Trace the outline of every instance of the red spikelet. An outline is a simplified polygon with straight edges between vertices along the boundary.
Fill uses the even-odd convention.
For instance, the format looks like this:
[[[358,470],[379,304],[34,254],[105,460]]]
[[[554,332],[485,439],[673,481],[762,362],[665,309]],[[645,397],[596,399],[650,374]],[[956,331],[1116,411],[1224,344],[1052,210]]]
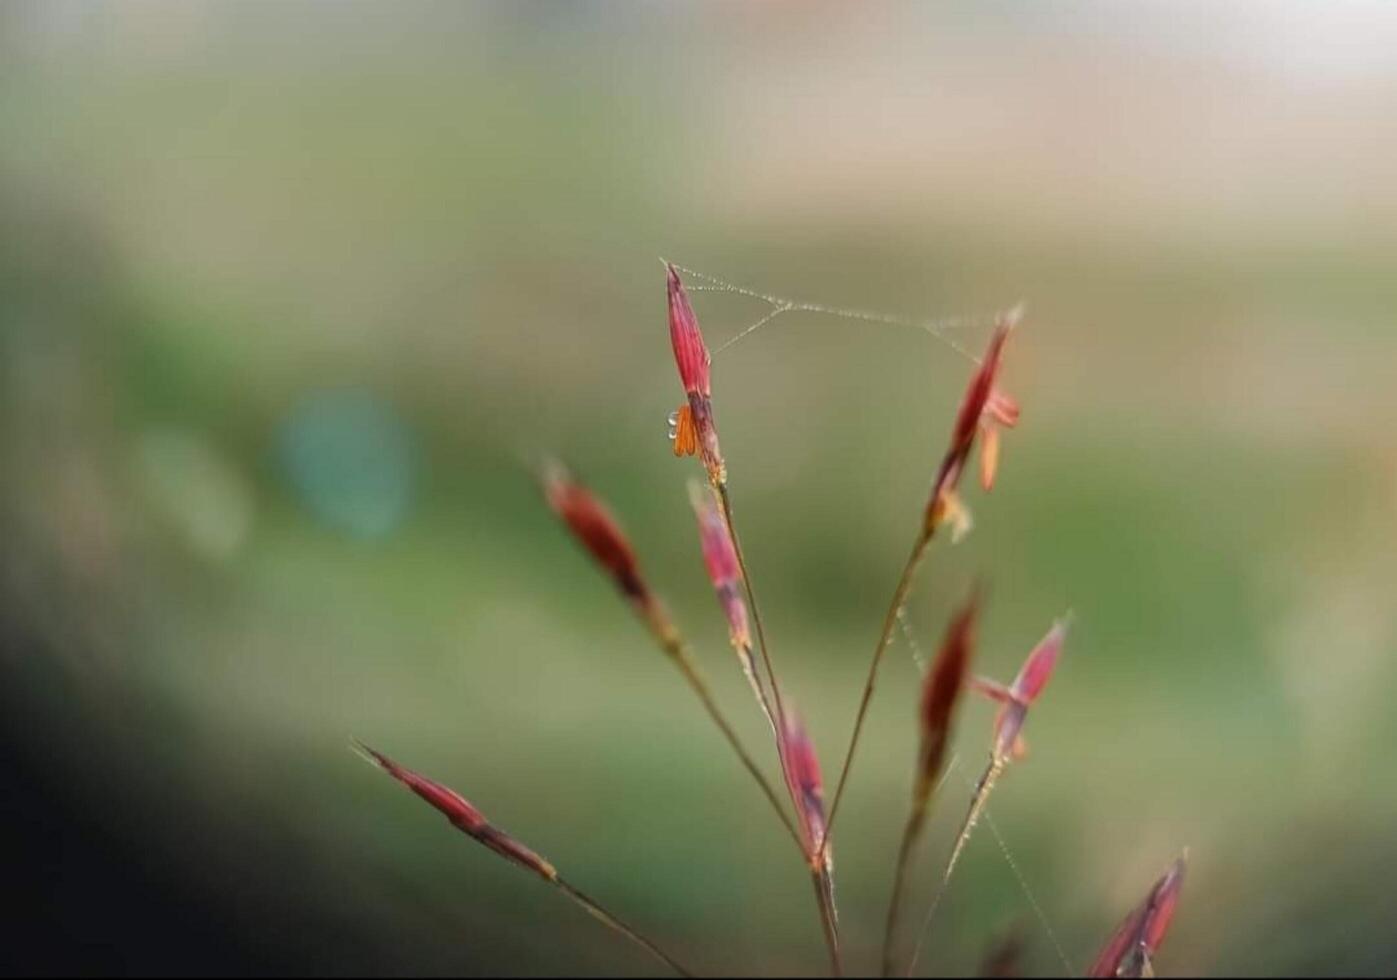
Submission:
[[[710,377],[710,357],[695,315],[677,269],[670,263],[667,267],[667,291],[670,338],[681,381],[686,394],[695,394],[707,397],[711,396]]]
[[[1155,884],[1142,904],[1133,910],[1112,936],[1097,958],[1088,975],[1093,978],[1140,977],[1152,972],[1151,963],[1168,930],[1176,909],[1186,869],[1186,854],[1176,860]]]
[[[578,540],[627,597],[643,606],[649,602],[649,591],[640,573],[636,556],[628,540],[607,508],[561,464],[555,461],[546,464],[542,479],[545,495],[550,506]]]
[[[742,596],[743,579],[731,536],[720,509],[709,492],[696,483],[690,485],[690,498],[699,524],[701,549],[708,576],[718,597],[728,623],[731,641],[736,647],[750,650],[752,644],[745,601]]]
[[[977,591],[966,603],[951,622],[935,661],[925,678],[920,707],[921,742],[914,799],[917,806],[924,806],[931,793],[943,765],[951,734],[955,710],[964,687],[968,666],[974,652],[979,596]]]
[[[372,748],[355,741],[354,746],[369,760],[447,817],[451,824],[501,856],[551,882],[556,882],[558,878],[557,870],[546,860],[502,831],[492,826],[481,812],[456,792],[400,765]]]
[[[992,753],[995,761],[1005,763],[1023,753],[1021,733],[1029,708],[1046,686],[1056,667],[1064,645],[1067,626],[1066,620],[1059,620],[1029,654],[1012,684],[1007,687],[992,680],[977,678],[972,684],[978,691],[1001,703],[996,717]]]
[[[672,264],[667,264],[667,288],[669,331],[676,364],[687,401],[673,414],[671,435],[675,455],[699,455],[714,486],[721,486],[726,480],[726,472],[714,423],[711,396],[710,357],[695,315],[677,270]]]
[[[1018,422],[1019,408],[1010,397],[997,390],[996,383],[1007,339],[1018,321],[1021,312],[1017,308],[999,319],[985,354],[965,393],[953,428],[950,442],[935,479],[926,514],[926,529],[931,534],[947,521],[962,530],[968,526],[968,516],[959,500],[957,492],[965,465],[974,447],[977,434],[984,432],[987,437],[982,453],[981,481],[986,490],[992,488],[997,470],[999,454],[999,426],[1012,426]]]
[[[822,774],[815,748],[798,713],[788,703],[784,715],[785,725],[781,741],[781,747],[790,792],[797,811],[799,824],[807,852],[813,860],[824,843],[826,826]],[[830,847],[824,846],[825,865],[829,864]]]

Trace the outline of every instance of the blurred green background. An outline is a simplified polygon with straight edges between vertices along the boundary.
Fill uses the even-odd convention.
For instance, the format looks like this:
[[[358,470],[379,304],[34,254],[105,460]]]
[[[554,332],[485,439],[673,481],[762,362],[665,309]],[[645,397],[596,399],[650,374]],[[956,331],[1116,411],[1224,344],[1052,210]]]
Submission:
[[[935,550],[908,614],[926,648],[975,577],[991,585],[978,667],[1005,680],[1057,614],[1076,613],[1065,661],[1027,727],[1033,754],[1002,781],[990,812],[1076,971],[1185,844],[1193,863],[1161,973],[1378,973],[1391,969],[1397,806],[1394,569],[1397,247],[1397,13],[1387,4],[574,5],[61,3],[0,6],[0,663],[7,755],[28,777],[9,784],[11,887],[26,896],[10,966],[392,973],[644,973],[651,964],[540,885],[466,840],[347,751],[350,733],[456,788],[576,881],[704,972],[819,973],[825,965],[808,884],[774,820],[676,675],[541,504],[523,460],[557,451],[611,502],[750,744],[770,755],[704,575],[683,485],[699,468],[669,456],[664,417],[680,401],[665,329],[661,255],[730,282],[795,299],[931,319],[1029,304],[1004,380],[1025,407],[992,498],[971,494],[978,527],[964,543]],[[804,709],[832,782],[880,622],[969,366],[927,332],[836,317],[788,314],[715,358],[715,399],[739,518],[785,686]],[[834,846],[843,929],[852,966],[873,967],[913,765],[916,668],[901,641],[891,652]],[[972,971],[997,937],[1022,929],[1028,974],[1064,968],[994,837],[981,828],[940,913],[925,969]],[[987,749],[991,709],[974,702],[961,715],[958,768],[917,867],[920,911]],[[696,307],[713,347],[768,312],[751,298],[699,291]]]

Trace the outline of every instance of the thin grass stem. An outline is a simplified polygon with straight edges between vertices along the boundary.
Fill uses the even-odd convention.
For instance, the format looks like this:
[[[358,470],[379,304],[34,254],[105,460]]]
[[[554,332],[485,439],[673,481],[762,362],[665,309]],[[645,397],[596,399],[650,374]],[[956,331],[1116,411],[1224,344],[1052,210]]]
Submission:
[[[903,833],[898,855],[893,888],[886,920],[882,956],[882,977],[891,977],[894,966],[894,946],[896,930],[902,899],[911,862],[911,855],[926,815],[926,807],[914,807],[910,813]]]
[[[787,731],[787,719],[780,686],[769,650],[762,617],[743,549],[736,529],[730,492],[724,480],[717,485],[720,504],[746,590],[759,649],[772,694],[778,727],[777,752],[783,775],[789,787],[790,781],[781,734]],[[838,931],[837,914],[824,855],[828,836],[827,831],[819,841],[809,841],[809,853],[802,844],[802,852],[811,863],[812,875],[822,930],[835,977],[843,974]]]
[[[830,959],[832,975],[836,977],[843,977],[843,968],[832,883],[828,868],[811,868],[812,883],[815,891],[822,929]]]
[[[922,832],[934,801],[939,798],[942,789],[959,762],[959,756],[953,756],[930,795],[923,801],[914,801],[905,826],[897,861],[893,890],[886,922],[882,960],[884,977],[891,977],[894,967],[894,950],[895,936],[913,852]]]
[[[699,671],[682,642],[676,635],[662,638],[666,653],[672,658],[709,715],[760,788],[798,849],[804,854],[805,850],[798,832],[769,781],[748,752],[718,705],[707,682]]]
[[[829,840],[842,800],[876,683],[877,672],[887,649],[891,644],[899,613],[905,604],[912,587],[918,569],[925,557],[932,535],[924,530],[920,531],[902,571],[884,620],[880,636],[871,661],[852,732],[833,799],[826,828],[825,841]]]
[[[776,717],[780,731],[786,731],[786,716],[780,688],[769,651],[762,615],[752,584],[752,580],[734,520],[731,496],[727,483],[718,484],[718,493],[723,514],[738,562],[750,606],[759,649],[772,691],[772,697],[776,710]],[[784,773],[785,765],[783,757],[781,763]]]
[[[747,644],[742,649],[743,667],[764,716],[779,747],[779,732],[775,712],[771,701],[766,692],[766,686],[760,672],[756,669],[751,645]]]
[[[559,876],[553,882],[561,892],[596,919],[615,932],[641,948],[683,977],[691,977],[695,975],[653,942],[614,915],[589,896]]]
[[[919,931],[918,939],[908,966],[907,976],[911,978],[936,913],[948,887],[953,873],[986,806],[990,795],[1006,765],[1006,760],[996,757],[991,760],[977,784],[931,905]]]

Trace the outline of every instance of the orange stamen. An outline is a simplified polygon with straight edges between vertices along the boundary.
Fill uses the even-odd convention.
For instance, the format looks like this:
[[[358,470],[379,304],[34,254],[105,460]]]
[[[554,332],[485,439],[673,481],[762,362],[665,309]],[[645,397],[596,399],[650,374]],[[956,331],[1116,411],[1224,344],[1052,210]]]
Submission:
[[[690,406],[686,404],[679,409],[675,418],[675,431],[672,450],[675,456],[688,456],[695,455],[698,450],[698,434]]]
[[[998,426],[992,423],[982,426],[982,440],[980,452],[980,474],[982,487],[987,492],[993,488],[998,466],[1000,445],[1000,434]]]

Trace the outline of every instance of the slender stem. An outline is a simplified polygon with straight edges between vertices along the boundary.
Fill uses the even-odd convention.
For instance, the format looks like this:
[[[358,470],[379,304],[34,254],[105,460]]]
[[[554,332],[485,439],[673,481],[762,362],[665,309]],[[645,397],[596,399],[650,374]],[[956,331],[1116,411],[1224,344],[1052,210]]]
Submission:
[[[771,702],[766,693],[764,681],[755,664],[751,643],[743,643],[738,650],[744,672],[753,690],[760,708],[771,729],[773,737],[777,739],[779,748],[779,732],[775,715]]]
[[[772,693],[772,701],[775,707],[775,737],[778,760],[784,780],[789,788],[790,782],[786,757],[782,747],[784,743],[784,734],[787,730],[786,717],[780,686],[769,651],[760,608],[755,595],[750,574],[734,520],[730,491],[725,480],[717,486],[724,519],[732,544],[747,595],[763,664]],[[765,692],[758,682],[758,686],[763,702],[763,707],[770,721],[771,709],[765,699]],[[792,804],[798,808],[800,804],[793,797]]]
[[[852,732],[831,807],[824,838],[828,842],[838,813],[875,686],[877,673],[885,652],[892,640],[899,612],[905,604],[917,571],[925,556],[932,534],[920,530],[912,550],[904,566],[882,626],[882,630],[871,661]]]
[[[939,905],[949,885],[953,873],[986,806],[989,796],[1006,765],[1006,760],[998,757],[993,757],[976,785],[967,812],[948,860],[935,896],[921,927],[916,945],[908,966],[907,977],[911,976],[914,971],[927,935]]]
[[[1005,766],[1004,760],[996,758],[992,759],[977,785],[953,849],[943,874],[943,883],[948,883],[957,864],[983,811],[989,796]]]
[[[836,977],[843,977],[843,969],[835,907],[832,892],[832,883],[828,868],[811,868],[812,881],[820,914],[821,925],[830,958],[832,975]]]
[[[882,958],[882,977],[891,977],[894,966],[894,947],[896,928],[907,877],[911,862],[911,855],[923,825],[927,811],[925,806],[914,803],[904,829],[898,855],[892,894],[886,919]]]
[[[883,958],[883,977],[892,976],[895,934],[913,851],[918,842],[928,816],[945,783],[958,764],[958,757],[953,756],[938,781],[924,793],[918,792],[914,796],[900,846],[895,874],[894,886],[885,927]]]
[[[662,638],[666,651],[670,655],[712,719],[736,753],[743,765],[753,777],[777,814],[786,830],[803,855],[806,851],[799,834],[770,783],[745,748],[740,739],[718,706],[710,688],[680,640],[674,634],[667,638]]]
[[[591,915],[606,926],[637,945],[668,966],[681,976],[691,978],[694,974],[651,941],[608,911],[593,899],[560,877],[553,880],[558,889]]]
[[[744,553],[735,524],[730,492],[727,483],[718,484],[718,491],[725,522],[732,542],[748,597],[759,648],[771,688],[780,732],[786,731],[786,717],[780,688],[769,651],[762,618]],[[784,773],[785,763],[783,754],[781,760]]]
[[[742,545],[736,529],[730,492],[726,480],[717,484],[721,508],[747,593],[759,648],[772,693],[779,728],[776,736],[778,757],[787,787],[792,788],[784,746],[787,721],[781,689],[769,651],[762,617]],[[826,858],[828,831],[818,841],[812,840],[801,848],[810,861],[821,926],[835,976],[842,976],[842,961],[840,951],[836,910]],[[798,809],[800,805],[792,790],[792,804]]]

